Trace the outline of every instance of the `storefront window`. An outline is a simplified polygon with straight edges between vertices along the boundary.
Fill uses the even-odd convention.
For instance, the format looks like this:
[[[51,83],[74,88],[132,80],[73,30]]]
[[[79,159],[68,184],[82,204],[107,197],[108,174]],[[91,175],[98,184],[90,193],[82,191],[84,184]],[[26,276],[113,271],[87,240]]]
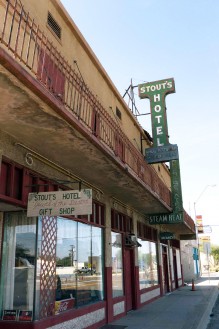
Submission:
[[[119,233],[111,232],[112,255],[112,293],[113,297],[116,297],[121,296],[124,294],[123,287],[123,270],[122,249],[122,245],[121,241],[122,235]]]
[[[64,311],[98,301],[103,300],[104,296],[103,289],[103,250],[102,245],[103,241],[101,228],[85,224],[64,218],[58,217],[57,220],[57,233],[56,256],[56,281],[55,304],[55,314],[58,314]],[[36,307],[38,306],[39,297],[36,301]],[[39,245],[41,239],[39,234]],[[40,221],[39,223],[39,231],[40,233]],[[38,250],[40,253],[40,246]],[[36,315],[38,313],[36,309]]]
[[[76,253],[77,260],[77,264],[76,275],[78,284],[76,297],[77,301],[76,300],[77,306],[80,306],[92,302],[103,300],[103,274],[102,267],[103,269],[102,248],[102,229],[97,227],[91,226],[86,225],[78,222],[78,241]]]
[[[1,301],[1,308],[2,318],[8,320],[22,320],[23,316],[26,316],[26,320],[31,320],[33,315],[34,278],[35,264],[36,225],[36,218],[27,218],[25,213],[9,213],[5,214],[4,225],[4,234],[2,259],[1,278],[1,287],[0,291]]]
[[[75,307],[75,298],[77,286],[76,277],[76,255],[77,233],[77,222],[72,221],[61,218],[58,218],[57,244],[56,249],[56,304],[56,308],[55,313],[59,312],[58,308],[62,304],[58,302],[65,299],[68,304],[70,304],[69,307]]]
[[[103,229],[98,227],[63,218],[53,218],[53,232],[48,218],[27,218],[25,213],[9,213],[5,215],[4,222],[4,234],[2,258],[0,296],[0,315],[3,319],[8,320],[30,321],[33,319],[39,319],[54,314],[54,306],[55,308],[55,314],[104,299],[103,283],[104,279],[103,274]],[[46,308],[46,312],[42,307],[42,299]],[[44,228],[47,223],[48,229],[44,231]],[[46,288],[50,294],[45,294]]]
[[[139,243],[142,245],[138,249],[139,273],[139,281],[140,289],[144,289],[158,284],[158,275],[157,258],[156,245],[154,242],[139,240]]]

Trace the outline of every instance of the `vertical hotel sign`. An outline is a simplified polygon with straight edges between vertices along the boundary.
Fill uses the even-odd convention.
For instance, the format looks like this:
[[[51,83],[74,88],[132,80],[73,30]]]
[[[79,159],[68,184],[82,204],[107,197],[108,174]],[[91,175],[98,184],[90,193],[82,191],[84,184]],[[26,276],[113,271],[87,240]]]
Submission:
[[[139,95],[140,99],[148,98],[150,101],[152,126],[153,146],[150,150],[146,149],[146,160],[149,163],[165,162],[169,161],[170,163],[171,180],[172,198],[172,213],[168,214],[154,214],[149,216],[149,220],[150,224],[180,223],[184,221],[184,212],[183,208],[181,184],[178,150],[177,145],[171,145],[169,142],[165,100],[166,96],[171,93],[175,93],[175,84],[173,78],[166,79],[138,85]]]
[[[150,102],[151,110],[152,129],[153,141],[153,147],[158,147],[163,146],[169,144],[168,135],[168,131],[166,115],[165,96],[171,93],[175,93],[175,87],[174,78],[162,80],[138,85],[139,95],[140,99],[149,98]]]
[[[174,213],[178,213],[183,212],[182,192],[181,185],[181,178],[180,171],[179,160],[172,160],[170,163],[171,184],[172,194],[172,208]]]

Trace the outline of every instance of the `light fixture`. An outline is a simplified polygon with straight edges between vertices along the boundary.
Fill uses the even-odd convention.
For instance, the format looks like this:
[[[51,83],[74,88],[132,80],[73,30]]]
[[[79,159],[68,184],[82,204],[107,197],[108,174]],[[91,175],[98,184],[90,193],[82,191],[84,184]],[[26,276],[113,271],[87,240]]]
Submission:
[[[141,247],[142,245],[137,241],[137,237],[134,235],[136,234],[130,233],[126,235],[125,238],[125,246],[128,247],[132,247],[130,248],[137,247]]]

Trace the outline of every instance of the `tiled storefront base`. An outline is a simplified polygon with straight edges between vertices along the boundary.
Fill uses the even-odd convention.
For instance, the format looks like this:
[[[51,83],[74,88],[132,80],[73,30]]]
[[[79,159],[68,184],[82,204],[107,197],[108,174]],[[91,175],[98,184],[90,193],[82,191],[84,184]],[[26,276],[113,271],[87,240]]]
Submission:
[[[123,301],[118,303],[117,303],[113,305],[113,310],[114,316],[116,316],[120,314],[125,312],[125,302]]]
[[[83,329],[93,325],[105,319],[105,309],[103,308],[76,318],[71,320],[66,321],[56,325],[50,327],[47,329]]]
[[[143,304],[155,298],[160,296],[160,288],[156,288],[158,289],[152,290],[150,291],[145,293],[140,296],[141,304]]]

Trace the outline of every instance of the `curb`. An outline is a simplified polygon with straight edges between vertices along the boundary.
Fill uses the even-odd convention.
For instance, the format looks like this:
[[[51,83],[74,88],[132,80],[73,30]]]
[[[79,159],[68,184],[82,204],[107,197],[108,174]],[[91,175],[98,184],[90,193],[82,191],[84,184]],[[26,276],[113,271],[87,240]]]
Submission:
[[[215,285],[214,291],[209,301],[208,306],[207,306],[205,311],[203,315],[200,319],[200,321],[196,329],[206,329],[210,320],[210,315],[214,306],[219,293],[218,291],[218,287],[216,286]]]

